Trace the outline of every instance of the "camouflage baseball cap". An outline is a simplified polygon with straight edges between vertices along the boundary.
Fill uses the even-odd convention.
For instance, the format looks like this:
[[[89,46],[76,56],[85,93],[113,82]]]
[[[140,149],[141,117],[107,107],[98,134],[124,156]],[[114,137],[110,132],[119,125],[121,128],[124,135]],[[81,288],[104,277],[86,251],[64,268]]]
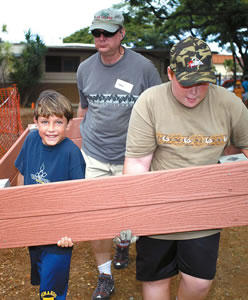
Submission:
[[[95,29],[100,29],[105,30],[110,32],[114,32],[118,30],[121,26],[123,28],[124,18],[120,11],[116,9],[108,8],[109,9],[104,9],[99,11],[94,15],[94,19],[90,28],[91,31]]]
[[[216,77],[213,70],[212,63],[212,54],[210,49],[208,45],[203,41],[197,38],[191,36],[174,45],[171,49],[170,54],[170,67],[174,73],[179,83],[183,86],[191,86],[198,83],[216,83]]]

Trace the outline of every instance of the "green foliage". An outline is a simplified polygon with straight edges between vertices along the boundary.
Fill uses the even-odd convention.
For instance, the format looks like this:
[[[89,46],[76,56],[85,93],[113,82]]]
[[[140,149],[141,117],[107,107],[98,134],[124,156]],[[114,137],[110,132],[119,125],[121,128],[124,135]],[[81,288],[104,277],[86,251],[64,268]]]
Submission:
[[[11,51],[11,44],[8,42],[0,42],[0,82],[2,82],[4,87],[7,86],[8,78],[8,74],[12,71],[13,65],[14,57]]]
[[[44,43],[43,43],[38,35],[32,36],[30,29],[25,35],[26,42],[22,43],[23,49],[19,57],[14,58],[13,66],[13,70],[10,74],[10,78],[11,82],[16,83],[18,87],[20,93],[21,99],[21,104],[25,106],[28,104],[29,100],[28,98],[33,89],[37,86],[42,74],[41,63],[42,65],[42,60],[45,55],[46,51],[46,47]]]
[[[127,46],[135,47],[139,47],[162,48],[166,47],[170,44],[169,39],[168,34],[161,31],[161,28],[157,21],[151,13],[152,12],[146,13],[141,12],[139,9],[131,7],[129,4],[123,5],[125,11],[123,14],[125,19],[124,25],[125,23],[126,35],[124,41]]]
[[[122,0],[122,2],[114,7],[121,9],[124,13],[126,33],[124,43],[129,46],[136,47],[151,47],[155,48],[168,47],[177,40],[181,39],[189,34],[203,39],[209,42],[217,42],[223,49],[232,51],[234,57],[238,62],[244,74],[248,74],[248,0],[199,0],[195,1],[191,0]],[[73,42],[89,43],[93,43],[93,37],[88,33],[88,27],[70,36],[74,37]]]
[[[139,18],[142,14],[145,18],[149,14],[153,14],[156,19],[160,31],[165,33],[172,39],[180,40],[186,35],[190,34],[204,39],[210,42],[214,41],[219,43],[221,47],[231,50],[234,56],[238,61],[243,73],[248,73],[248,0],[206,0],[199,0],[195,1],[189,0],[129,0],[124,1],[129,2],[132,7],[136,7],[140,9]]]
[[[226,60],[224,62],[224,66],[227,71],[232,72],[234,71],[234,61],[231,59]]]
[[[64,38],[63,41],[65,43],[79,43],[94,44],[94,40],[92,35],[89,32],[89,27],[85,27],[87,28],[82,29],[78,31],[77,31],[69,36]]]
[[[141,13],[139,9],[132,7],[127,3],[123,3],[125,2],[113,6],[121,10],[122,10],[125,19],[125,23],[126,35],[123,41],[125,45],[133,47],[146,47],[159,48],[168,46],[168,35],[161,31],[159,27],[156,19],[150,12],[145,15]],[[78,31],[63,39],[63,43],[85,43],[94,44],[94,39],[89,30],[89,26]]]
[[[237,70],[235,69],[236,67],[234,63],[234,60],[232,59],[228,59],[226,60],[225,60],[223,64],[225,68],[228,72],[232,72],[235,73],[235,71],[240,72],[241,72],[241,69],[238,65]]]

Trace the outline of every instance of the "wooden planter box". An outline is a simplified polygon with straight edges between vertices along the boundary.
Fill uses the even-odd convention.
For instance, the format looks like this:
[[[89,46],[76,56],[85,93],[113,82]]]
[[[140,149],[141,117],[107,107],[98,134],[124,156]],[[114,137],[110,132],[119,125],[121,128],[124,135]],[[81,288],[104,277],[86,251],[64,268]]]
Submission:
[[[248,161],[230,163],[164,171],[151,172],[139,175],[130,175],[97,179],[78,180],[44,184],[46,185],[15,186],[17,171],[14,166],[14,161],[28,132],[27,128],[23,134],[3,158],[0,162],[0,179],[10,178],[12,187],[0,188],[0,248],[5,248],[56,243],[61,236],[69,236],[75,241],[95,240],[111,238],[118,236],[121,230],[131,229],[133,234],[138,236],[145,235],[168,233],[248,225]],[[67,135],[80,147],[81,141],[79,126],[81,119],[75,118]]]

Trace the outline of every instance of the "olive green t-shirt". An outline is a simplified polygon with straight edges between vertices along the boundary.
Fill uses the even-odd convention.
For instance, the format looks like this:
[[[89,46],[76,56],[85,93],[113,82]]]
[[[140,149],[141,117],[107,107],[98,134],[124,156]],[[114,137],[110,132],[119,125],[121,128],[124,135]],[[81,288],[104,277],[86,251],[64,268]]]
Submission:
[[[171,89],[171,83],[169,82],[150,88],[141,94],[133,108],[129,125],[126,149],[126,157],[130,157],[134,158],[143,157],[153,153],[151,165],[151,171],[174,169],[213,164],[217,163],[225,147],[230,143],[240,148],[248,149],[248,111],[240,99],[232,93],[221,87],[210,84],[208,92],[205,98],[194,108],[188,108],[181,104],[173,95]],[[205,230],[154,236],[152,238],[171,239],[187,239],[206,236],[217,232],[220,230]]]

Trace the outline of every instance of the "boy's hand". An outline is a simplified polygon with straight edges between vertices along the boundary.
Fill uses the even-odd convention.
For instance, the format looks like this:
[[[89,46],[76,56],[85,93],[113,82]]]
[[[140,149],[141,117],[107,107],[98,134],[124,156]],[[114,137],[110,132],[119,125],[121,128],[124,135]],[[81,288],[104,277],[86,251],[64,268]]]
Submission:
[[[62,247],[72,247],[73,245],[73,243],[71,239],[72,238],[64,237],[62,238],[57,242],[57,246]]]

